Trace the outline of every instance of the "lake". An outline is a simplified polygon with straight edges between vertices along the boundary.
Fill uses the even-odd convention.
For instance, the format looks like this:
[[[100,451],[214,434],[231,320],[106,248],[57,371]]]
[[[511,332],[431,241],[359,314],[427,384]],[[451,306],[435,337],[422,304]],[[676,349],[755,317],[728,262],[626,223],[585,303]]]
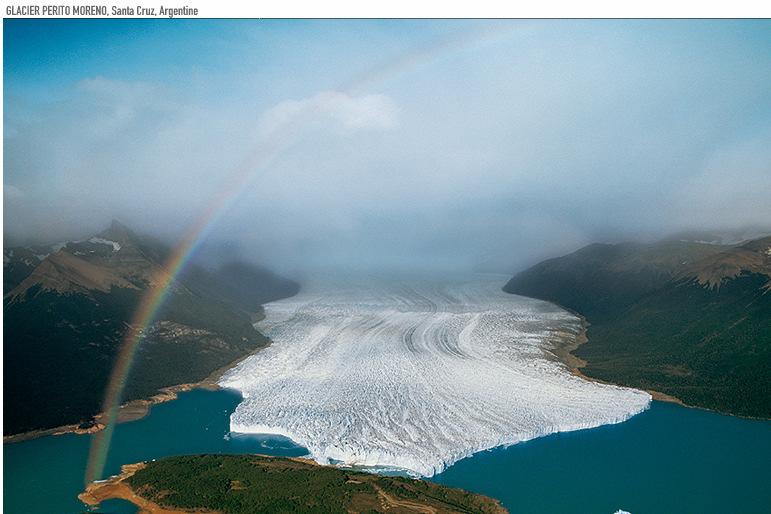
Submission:
[[[437,482],[493,496],[515,513],[613,513],[620,509],[636,514],[689,512],[712,513],[736,512],[768,514],[771,503],[771,422],[737,418],[655,401],[649,410],[626,422],[587,430],[556,434],[506,448],[483,452],[460,461],[432,479]],[[179,454],[212,453],[258,453],[282,456],[305,456],[306,450],[281,437],[229,436],[229,416],[241,399],[234,392],[196,390],[181,394],[178,400],[154,406],[146,418],[117,426],[105,473],[117,474],[121,464]],[[4,510],[7,514],[78,513],[86,510],[76,497],[83,488],[83,478],[91,436],[69,434],[4,445]],[[117,501],[105,503],[98,512],[135,513],[134,507]]]

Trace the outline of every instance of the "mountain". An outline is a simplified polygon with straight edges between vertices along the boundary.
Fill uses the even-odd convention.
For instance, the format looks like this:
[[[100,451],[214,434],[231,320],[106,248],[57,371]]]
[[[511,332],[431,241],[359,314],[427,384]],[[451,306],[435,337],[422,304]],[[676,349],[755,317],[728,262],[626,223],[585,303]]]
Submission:
[[[631,243],[608,244],[600,243],[592,244],[566,256],[546,260],[518,274],[506,284],[503,291],[549,300],[580,313],[595,322],[620,310],[632,303],[641,296],[660,287],[687,267],[704,258],[724,251],[725,247],[699,242],[664,241],[653,244]]]
[[[675,240],[646,245],[633,243],[591,245],[565,256],[543,262],[513,277],[503,289],[508,292],[552,301],[585,316],[590,323],[587,333],[588,341],[573,353],[587,362],[581,372],[598,379],[661,392],[678,398],[688,404],[740,415],[769,418],[771,414],[771,322],[771,236],[733,245],[723,245]]]
[[[261,306],[266,303],[278,299],[293,296],[299,292],[299,284],[278,275],[263,267],[245,262],[233,261],[226,263],[214,270],[209,270],[194,266],[188,268],[179,279],[192,288],[202,293],[221,300],[236,308],[240,309],[249,314],[261,313]]]
[[[4,251],[4,434],[11,434],[83,422],[100,412],[105,387],[124,336],[142,297],[149,287],[164,279],[163,263],[171,251],[159,242],[138,235],[115,221],[108,229],[90,239],[40,248],[11,248]],[[260,308],[253,302],[241,302],[247,294],[234,279],[213,294],[207,289],[218,282],[217,274],[198,269],[184,280],[172,280],[166,300],[155,321],[146,331],[124,392],[124,401],[150,397],[164,387],[201,381],[215,371],[266,344],[267,339],[254,329],[249,315]],[[295,291],[296,284],[267,273],[268,284],[283,284],[273,289],[274,296]],[[245,288],[259,282],[259,274],[249,273],[243,282]]]
[[[16,247],[4,248],[3,255],[3,294],[6,294],[32,273],[32,272],[40,263],[44,259],[52,252],[55,246],[36,246],[32,247]]]

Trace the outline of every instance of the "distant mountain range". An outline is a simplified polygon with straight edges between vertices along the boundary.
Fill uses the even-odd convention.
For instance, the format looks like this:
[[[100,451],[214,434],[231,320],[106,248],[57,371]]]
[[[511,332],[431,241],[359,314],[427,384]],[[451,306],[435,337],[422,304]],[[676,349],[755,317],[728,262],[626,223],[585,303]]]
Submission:
[[[106,384],[119,348],[139,301],[150,286],[163,278],[163,264],[171,250],[157,241],[138,235],[114,221],[109,228],[91,238],[48,246],[5,248],[4,253],[4,434],[11,434],[87,421],[100,411]],[[299,288],[297,284],[250,264],[235,262],[213,271],[193,266],[171,284],[168,297],[156,321],[146,332],[124,394],[124,401],[150,397],[163,387],[200,381],[216,370],[266,344],[267,340],[253,328],[251,316],[260,313],[262,303],[295,294]]]
[[[739,415],[769,418],[771,414],[771,303],[771,236],[729,245],[703,240],[691,241],[678,237],[651,244],[630,243],[589,245],[569,255],[544,261],[514,276],[503,288],[507,292],[549,300],[579,313],[589,320],[588,341],[573,353],[588,362],[581,372],[598,379],[640,388],[659,391],[678,398],[688,404]]]

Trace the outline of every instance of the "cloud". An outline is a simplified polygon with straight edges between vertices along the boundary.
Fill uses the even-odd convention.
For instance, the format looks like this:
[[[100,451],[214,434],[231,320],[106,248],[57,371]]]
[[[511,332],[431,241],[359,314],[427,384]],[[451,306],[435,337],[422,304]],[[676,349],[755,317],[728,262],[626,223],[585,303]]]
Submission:
[[[397,109],[393,99],[381,94],[370,94],[358,96],[352,96],[342,92],[326,91],[301,100],[285,100],[266,110],[259,120],[259,133],[265,137],[287,129],[302,127],[316,127],[341,129],[348,133],[364,130],[387,130],[397,127]]]
[[[161,88],[155,85],[139,81],[126,81],[110,79],[100,76],[80,80],[75,86],[80,95],[79,99],[93,109],[97,110],[98,115],[90,116],[84,116],[85,120],[90,120],[93,133],[104,139],[113,135],[121,130],[129,127],[137,121],[137,116],[146,115],[153,112],[157,114],[173,111],[176,106],[169,99],[163,96]]]
[[[20,199],[24,197],[24,192],[15,186],[8,184],[4,184],[3,189],[4,194],[4,198],[6,202],[10,200]]]
[[[708,156],[699,171],[684,181],[680,190],[671,192],[673,198],[671,215],[683,225],[690,227],[709,226],[717,228],[731,228],[753,226],[768,226],[771,221],[771,131],[755,135],[751,139],[737,141],[717,149]]]
[[[117,217],[145,232],[172,239],[183,233],[237,171],[245,170],[251,179],[228,201],[208,239],[212,247],[234,241],[244,254],[272,265],[301,268],[316,264],[355,266],[471,267],[480,263],[508,271],[592,241],[662,236],[681,229],[760,222],[771,217],[769,209],[771,70],[768,47],[748,40],[746,23],[726,24],[718,35],[709,22],[614,22],[530,21],[538,29],[424,59],[402,59],[411,65],[377,74],[364,92],[344,92],[335,87],[365,73],[371,65],[419,48],[431,34],[421,31],[372,30],[366,43],[360,35],[370,24],[338,22],[333,29],[319,21],[291,36],[281,30],[256,32],[260,45],[238,43],[224,37],[202,54],[189,55],[189,68],[165,54],[153,53],[155,66],[114,44],[106,55],[82,61],[67,47],[69,82],[36,75],[35,88],[8,73],[5,115],[5,182],[25,193],[6,206],[5,232],[60,241],[65,233],[87,234]],[[444,33],[456,31],[456,25],[437,22]],[[254,49],[280,49],[281,55]]]

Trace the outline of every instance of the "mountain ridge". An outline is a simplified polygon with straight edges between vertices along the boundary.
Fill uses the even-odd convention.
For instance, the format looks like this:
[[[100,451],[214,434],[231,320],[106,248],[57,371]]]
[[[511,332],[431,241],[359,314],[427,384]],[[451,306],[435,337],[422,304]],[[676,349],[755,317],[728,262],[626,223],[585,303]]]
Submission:
[[[4,249],[4,269],[15,266],[15,274],[4,281],[5,399],[5,435],[87,422],[100,412],[104,389],[128,327],[145,292],[160,281],[169,279],[162,263],[172,252],[161,243],[138,235],[115,221],[109,228],[85,240],[67,242],[43,249]],[[201,381],[217,370],[266,345],[269,341],[253,327],[251,317],[258,305],[239,303],[238,281],[213,293],[204,281],[200,284],[190,277],[177,277],[170,281],[166,299],[145,333],[135,357],[136,361],[125,389],[123,401],[147,399],[167,387]],[[279,282],[265,298],[276,299],[296,292],[296,283],[272,275],[270,279]],[[217,283],[216,273],[198,271],[212,283]],[[257,274],[244,284],[246,288],[260,280]]]
[[[580,371],[593,378],[659,392],[678,398],[687,404],[749,417],[771,418],[771,380],[765,371],[771,364],[771,237],[762,237],[732,245],[671,241],[650,244],[590,245],[570,254],[542,262],[514,276],[504,287],[504,291],[551,301],[585,316],[589,322],[587,341],[572,353],[587,363]]]

